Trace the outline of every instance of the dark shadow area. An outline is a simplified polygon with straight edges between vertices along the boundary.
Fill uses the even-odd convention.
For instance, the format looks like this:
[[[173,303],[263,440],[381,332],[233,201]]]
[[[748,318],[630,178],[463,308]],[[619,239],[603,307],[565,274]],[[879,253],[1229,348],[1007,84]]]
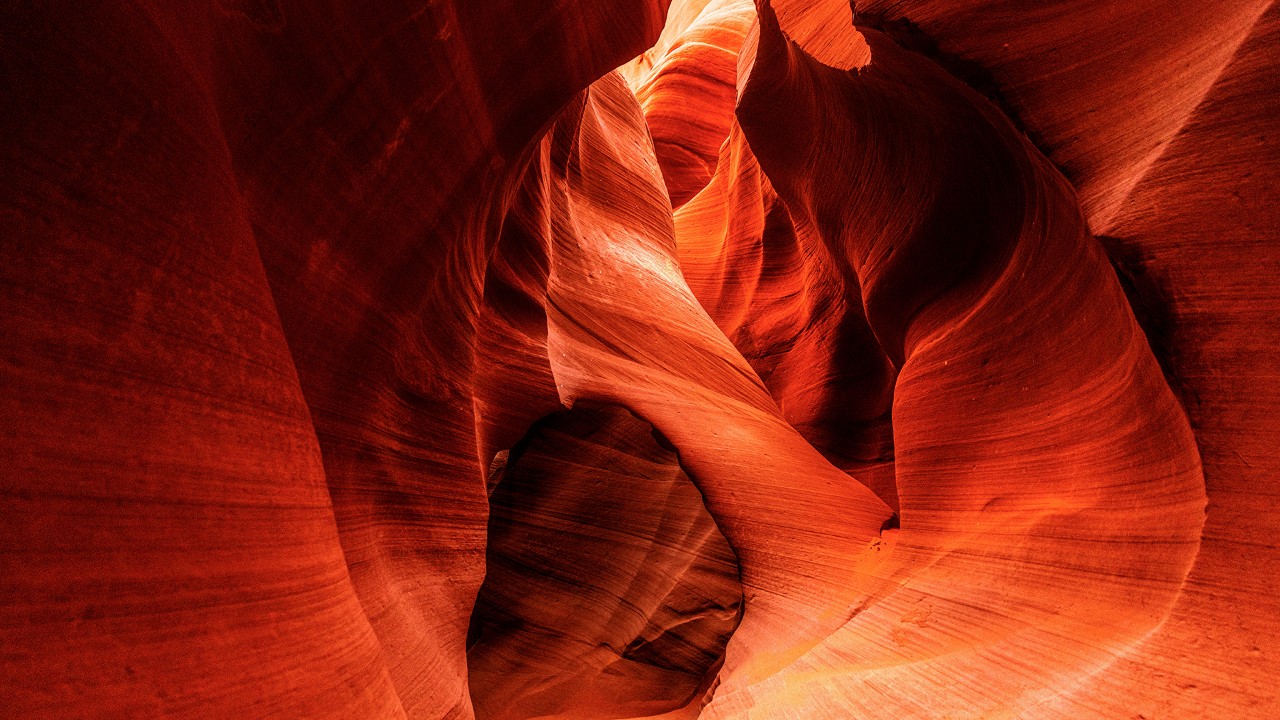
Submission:
[[[1187,411],[1191,413],[1193,399],[1180,375],[1175,336],[1177,328],[1173,305],[1173,294],[1165,279],[1153,272],[1141,250],[1119,238],[1099,235],[1097,239],[1105,250],[1136,319],[1145,336],[1169,386]]]
[[[489,538],[486,577],[475,606],[467,639],[471,690],[478,718],[527,718],[555,712],[572,712],[584,718],[624,717],[680,708],[705,689],[738,622],[742,600],[736,557],[703,505],[701,495],[680,466],[675,449],[651,426],[620,407],[582,405],[541,418],[507,453],[499,453],[491,466]]]

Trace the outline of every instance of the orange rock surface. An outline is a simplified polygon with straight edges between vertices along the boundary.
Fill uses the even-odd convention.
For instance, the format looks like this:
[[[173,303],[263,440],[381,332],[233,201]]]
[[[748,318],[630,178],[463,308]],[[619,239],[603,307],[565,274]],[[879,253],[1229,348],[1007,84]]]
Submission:
[[[0,348],[0,574],[0,718],[830,719],[859,718],[1280,718],[1280,520],[1274,487],[1280,470],[1280,9],[1265,0],[1217,4],[1055,0],[1032,7],[1007,0],[701,0],[374,3],[219,0],[177,6],[151,3],[14,4],[1,10]]]

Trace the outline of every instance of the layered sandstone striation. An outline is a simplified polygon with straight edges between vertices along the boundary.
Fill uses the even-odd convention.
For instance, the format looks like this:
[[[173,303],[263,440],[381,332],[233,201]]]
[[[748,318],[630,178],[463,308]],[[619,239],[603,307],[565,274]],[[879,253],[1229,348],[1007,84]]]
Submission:
[[[1280,471],[1280,216],[1274,197],[1280,178],[1280,11],[1265,0],[1193,5],[1057,0],[1031,8],[1005,0],[732,0],[382,3],[215,0],[178,9],[162,3],[18,4],[1,9],[0,284],[2,307],[0,530],[0,717],[207,718],[1220,718],[1280,716],[1280,531],[1273,485]]]

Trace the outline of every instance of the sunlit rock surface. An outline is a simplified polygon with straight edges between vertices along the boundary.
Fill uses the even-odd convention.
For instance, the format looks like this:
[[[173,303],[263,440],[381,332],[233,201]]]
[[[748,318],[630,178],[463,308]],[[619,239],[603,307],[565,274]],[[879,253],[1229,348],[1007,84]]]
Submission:
[[[987,718],[1280,718],[1280,515],[1280,280],[1280,10],[1265,0],[1193,4],[1059,0],[1030,7],[1005,0],[693,0],[357,4],[223,1],[187,4],[15,4],[0,10],[0,228],[0,424],[5,463],[0,479],[0,716],[48,718]]]

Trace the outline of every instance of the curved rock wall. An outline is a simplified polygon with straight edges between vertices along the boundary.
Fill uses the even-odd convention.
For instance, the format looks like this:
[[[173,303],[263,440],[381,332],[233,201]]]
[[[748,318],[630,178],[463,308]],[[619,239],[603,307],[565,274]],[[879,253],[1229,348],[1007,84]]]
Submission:
[[[0,153],[1,441],[0,690],[4,717],[659,718],[1262,718],[1280,715],[1280,591],[1274,482],[1280,468],[1280,222],[1274,196],[1280,177],[1280,11],[1264,0],[1217,4],[1058,0],[1032,8],[999,0],[735,0],[376,3],[217,0],[187,4],[14,4],[0,10]]]

